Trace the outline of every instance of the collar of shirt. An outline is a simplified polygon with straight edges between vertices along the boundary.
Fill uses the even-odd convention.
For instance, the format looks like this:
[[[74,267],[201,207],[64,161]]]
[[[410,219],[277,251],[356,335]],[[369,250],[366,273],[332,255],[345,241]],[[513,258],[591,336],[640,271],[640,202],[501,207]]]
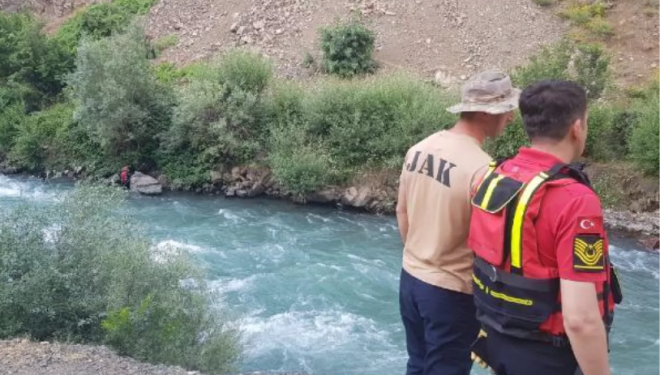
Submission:
[[[559,158],[553,155],[546,152],[528,147],[521,147],[518,154],[516,155],[515,159],[517,163],[524,165],[535,170],[545,170],[549,169],[553,166],[558,163],[564,163]]]

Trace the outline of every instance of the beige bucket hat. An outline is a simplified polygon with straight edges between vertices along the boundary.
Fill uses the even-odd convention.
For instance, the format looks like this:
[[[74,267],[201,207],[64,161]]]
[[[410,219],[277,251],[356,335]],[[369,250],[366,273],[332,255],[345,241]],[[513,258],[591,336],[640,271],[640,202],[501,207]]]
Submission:
[[[486,71],[477,74],[469,79],[462,87],[462,97],[461,102],[446,109],[451,113],[472,112],[484,112],[492,114],[502,114],[518,108],[518,102],[521,90],[513,87],[509,76],[499,71]]]

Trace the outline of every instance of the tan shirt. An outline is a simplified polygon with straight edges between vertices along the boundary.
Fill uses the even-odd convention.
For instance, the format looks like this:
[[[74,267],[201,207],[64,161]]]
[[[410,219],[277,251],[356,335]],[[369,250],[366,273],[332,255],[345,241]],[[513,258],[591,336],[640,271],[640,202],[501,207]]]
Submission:
[[[490,156],[482,150],[477,140],[471,137],[446,131],[441,131],[431,135],[408,150],[400,178],[400,187],[403,191],[403,195],[398,204],[407,211],[409,227],[404,248],[402,266],[409,273],[424,282],[458,292],[472,293],[472,285],[471,281],[473,254],[466,244],[471,211],[470,206],[470,189],[485,171],[490,160]]]

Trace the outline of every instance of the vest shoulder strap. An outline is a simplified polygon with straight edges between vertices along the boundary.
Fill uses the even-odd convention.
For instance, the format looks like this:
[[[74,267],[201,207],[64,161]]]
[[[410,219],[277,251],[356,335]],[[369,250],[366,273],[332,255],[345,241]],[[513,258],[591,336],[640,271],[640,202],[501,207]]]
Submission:
[[[564,164],[562,168],[550,179],[553,180],[567,178],[571,178],[593,190],[594,190],[591,182],[588,176],[584,171],[585,163],[575,163],[573,164]]]
[[[512,272],[522,275],[522,260],[523,230],[526,214],[530,203],[534,195],[546,182],[565,178],[570,178],[587,186],[592,189],[588,176],[582,170],[585,165],[571,165],[563,163],[558,163],[546,171],[540,173],[530,180],[524,187],[519,198],[512,207],[507,216],[506,248],[510,250],[510,261]]]

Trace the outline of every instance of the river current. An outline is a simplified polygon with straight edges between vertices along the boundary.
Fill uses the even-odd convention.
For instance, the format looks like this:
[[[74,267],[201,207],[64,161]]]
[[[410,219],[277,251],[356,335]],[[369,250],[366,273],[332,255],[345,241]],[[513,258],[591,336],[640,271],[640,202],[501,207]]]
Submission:
[[[242,331],[246,349],[240,371],[296,371],[319,375],[404,375],[406,358],[404,333],[398,311],[398,286],[401,258],[401,244],[394,217],[383,217],[261,199],[249,200],[216,198],[169,193],[159,197],[130,196],[129,213],[147,228],[156,250],[172,246],[180,247],[194,255],[199,265],[206,268],[212,285],[222,293],[218,303],[230,309],[233,321]],[[639,250],[632,242],[613,239],[612,258],[619,268],[625,294],[624,303],[618,307],[611,337],[611,363],[615,375],[657,375],[659,371],[659,254]],[[71,183],[50,183],[26,177],[9,177],[0,175],[0,209],[6,210],[20,202],[45,202],[57,199],[72,189]],[[475,366],[473,374],[488,374]]]

